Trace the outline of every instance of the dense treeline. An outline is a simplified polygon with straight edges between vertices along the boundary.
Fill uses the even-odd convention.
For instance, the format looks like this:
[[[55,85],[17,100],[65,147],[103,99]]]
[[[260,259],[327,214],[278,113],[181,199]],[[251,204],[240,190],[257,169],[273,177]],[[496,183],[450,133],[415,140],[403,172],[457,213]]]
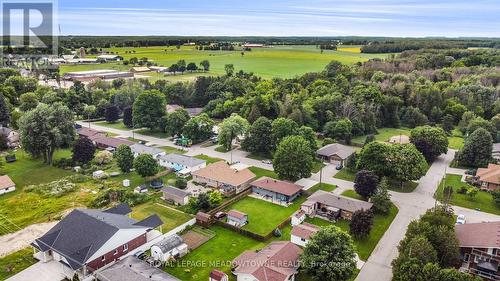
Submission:
[[[500,40],[436,40],[409,40],[385,41],[368,41],[370,42],[363,41],[361,52],[366,53],[397,53],[409,50],[432,49],[441,49],[460,48],[465,49],[471,47],[496,48],[500,48]]]

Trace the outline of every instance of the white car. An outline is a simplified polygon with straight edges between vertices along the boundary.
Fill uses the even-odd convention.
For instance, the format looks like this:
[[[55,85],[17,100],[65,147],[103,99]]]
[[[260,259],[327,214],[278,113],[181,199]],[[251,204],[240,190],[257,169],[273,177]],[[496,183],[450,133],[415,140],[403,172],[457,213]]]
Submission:
[[[466,222],[466,220],[465,215],[461,214],[460,213],[457,217],[456,224],[465,224]]]

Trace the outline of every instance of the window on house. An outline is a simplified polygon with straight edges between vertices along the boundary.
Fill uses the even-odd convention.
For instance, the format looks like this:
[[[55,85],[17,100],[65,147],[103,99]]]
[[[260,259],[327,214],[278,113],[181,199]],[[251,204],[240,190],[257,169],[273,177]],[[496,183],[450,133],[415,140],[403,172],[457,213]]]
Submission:
[[[467,252],[464,256],[464,262],[468,262],[470,257],[470,256]]]
[[[114,255],[117,255],[118,254],[118,250],[116,248],[114,251]]]
[[[104,254],[101,258],[102,261],[105,261],[105,257]]]
[[[123,251],[127,251],[128,249],[128,244],[124,244],[123,247]]]
[[[301,241],[305,242],[306,240],[303,238],[301,238]]]

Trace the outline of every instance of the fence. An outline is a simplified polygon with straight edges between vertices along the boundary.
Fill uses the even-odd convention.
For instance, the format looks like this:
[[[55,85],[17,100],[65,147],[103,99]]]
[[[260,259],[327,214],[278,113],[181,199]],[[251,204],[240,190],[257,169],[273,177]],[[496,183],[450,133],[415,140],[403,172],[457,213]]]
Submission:
[[[208,214],[212,216],[218,212],[225,209],[226,207],[231,205],[236,202],[242,199],[248,195],[253,191],[251,190],[253,189],[250,188],[246,189],[242,192],[236,195],[232,198],[224,202],[219,206],[207,212]]]

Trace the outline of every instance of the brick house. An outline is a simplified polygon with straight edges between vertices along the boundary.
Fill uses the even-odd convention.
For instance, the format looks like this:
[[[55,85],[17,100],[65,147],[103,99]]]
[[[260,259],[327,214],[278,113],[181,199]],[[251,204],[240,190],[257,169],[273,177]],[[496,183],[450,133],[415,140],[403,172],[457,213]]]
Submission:
[[[153,215],[141,221],[137,221],[126,216],[132,211],[125,203],[107,210],[76,209],[71,212],[45,234],[31,244],[35,250],[34,257],[42,262],[57,261],[61,264],[64,274],[71,279],[76,273],[81,280],[103,267],[114,262],[127,255],[137,248],[145,244],[153,238],[150,231],[164,224],[157,215]]]
[[[479,168],[477,171],[476,176],[478,181],[480,185],[480,188],[486,190],[495,190],[499,188],[500,186],[500,165],[490,163],[487,168]]]
[[[459,241],[460,251],[460,255],[462,262],[460,266],[460,271],[467,272],[471,274],[476,275],[486,280],[500,280],[499,266],[500,264],[500,242],[498,239],[498,234],[500,231],[500,222],[486,222],[484,223],[476,223],[457,225],[455,227],[456,234]]]

